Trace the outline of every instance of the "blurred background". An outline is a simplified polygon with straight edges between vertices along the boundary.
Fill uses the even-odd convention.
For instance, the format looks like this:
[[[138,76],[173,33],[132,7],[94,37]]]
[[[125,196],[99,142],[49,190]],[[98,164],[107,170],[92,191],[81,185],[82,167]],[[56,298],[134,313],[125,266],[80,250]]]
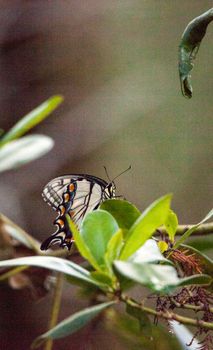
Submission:
[[[128,0],[28,1],[0,1],[0,90],[1,128],[7,130],[20,118],[52,95],[61,93],[66,100],[57,111],[33,131],[51,136],[55,141],[55,148],[43,157],[17,170],[1,174],[0,193],[1,212],[7,216],[40,241],[55,231],[52,222],[56,214],[42,201],[41,193],[44,186],[49,180],[62,174],[86,173],[105,178],[104,165],[112,178],[131,165],[132,169],[116,180],[117,190],[142,210],[159,196],[173,191],[173,208],[177,213],[181,223],[196,223],[211,209],[210,187],[212,156],[212,88],[213,84],[212,63],[212,45],[213,25],[210,25],[199,52],[192,75],[194,95],[191,101],[181,96],[177,66],[178,45],[183,31],[188,22],[212,6],[212,1],[204,0],[160,0]],[[0,310],[3,335],[0,339],[0,349],[28,349],[33,338],[45,330],[49,314],[49,297],[34,305],[24,292],[16,292],[4,286],[1,292]],[[100,339],[102,349],[128,349],[117,339],[112,337],[110,347],[107,333],[103,329],[96,330],[92,345],[84,340],[88,337],[88,328],[79,334],[60,341],[54,349],[99,349]],[[81,308],[87,302],[76,299],[75,290],[70,287],[64,291],[62,318]]]

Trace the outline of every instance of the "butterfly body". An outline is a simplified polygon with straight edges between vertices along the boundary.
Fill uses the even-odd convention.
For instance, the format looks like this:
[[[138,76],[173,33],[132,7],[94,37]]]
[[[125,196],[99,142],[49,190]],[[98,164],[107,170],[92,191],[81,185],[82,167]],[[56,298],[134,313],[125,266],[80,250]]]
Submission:
[[[79,227],[82,220],[87,213],[98,208],[99,206],[104,200],[115,197],[115,186],[113,181],[109,183],[97,177],[90,175],[76,174],[74,175],[66,175],[58,177],[49,182],[45,187],[42,194],[44,199],[52,208],[58,212],[58,215],[54,223],[57,227],[57,231],[44,241],[41,246],[41,250],[47,250],[51,244],[59,243],[61,247],[67,247],[69,250],[73,241],[72,235],[66,219],[66,214],[70,215],[71,218]]]

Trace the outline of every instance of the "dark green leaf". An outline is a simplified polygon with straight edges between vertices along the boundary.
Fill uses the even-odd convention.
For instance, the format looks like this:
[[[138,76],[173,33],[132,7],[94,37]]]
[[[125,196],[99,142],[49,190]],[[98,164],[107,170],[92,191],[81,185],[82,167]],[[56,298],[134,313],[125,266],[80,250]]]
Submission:
[[[141,214],[139,210],[132,204],[129,202],[125,200],[110,199],[103,202],[101,206],[101,209],[108,211],[116,220],[120,228],[127,230],[131,227]]]
[[[178,219],[175,213],[170,209],[168,216],[166,220],[165,225],[167,232],[172,243],[173,241],[174,243],[174,239],[178,224]]]
[[[1,146],[10,141],[18,138],[34,127],[47,117],[50,114],[61,104],[63,100],[63,96],[57,96],[57,95],[50,98],[44,102],[20,120],[1,138],[0,145]]]
[[[72,315],[61,322],[55,327],[50,330],[39,337],[33,342],[32,348],[36,348],[40,346],[45,340],[49,338],[52,339],[56,339],[60,338],[65,337],[74,333],[83,327],[95,317],[102,311],[108,307],[113,305],[116,302],[112,301],[114,302],[108,302],[93,306],[85,309]]]
[[[167,218],[169,212],[171,199],[171,194],[164,196],[157,200],[153,203],[143,212],[130,229],[128,235],[127,239],[121,253],[120,259],[125,260],[127,259],[147,241],[152,235],[158,227],[164,224]]]
[[[101,269],[105,269],[105,262],[104,258],[107,248],[108,243],[112,237],[118,230],[119,228],[117,223],[111,214],[103,210],[97,210],[88,214],[83,221],[81,226],[80,233],[85,245],[86,245],[90,252]]]
[[[192,238],[191,236],[191,239],[189,243],[190,246],[200,251],[204,251],[213,249],[213,242],[212,235],[209,236]]]
[[[42,135],[33,135],[29,136],[25,136],[18,140],[12,141],[8,144],[4,145],[0,150],[0,172],[16,168],[25,164],[42,156],[51,150],[54,144],[53,140],[50,137]]]
[[[192,98],[192,88],[191,84],[190,79],[191,78],[190,73],[194,65],[193,61],[195,58],[202,40],[205,35],[207,28],[208,24],[213,20],[213,8],[212,8],[198,17],[192,20],[187,26],[182,36],[181,42],[179,46],[179,72],[182,92],[183,96],[188,98]]]
[[[189,238],[192,233],[202,224],[209,220],[213,215],[213,208],[205,217],[204,219],[197,224],[192,227],[183,234],[175,244],[174,247],[174,249],[176,249],[181,245],[179,244],[183,244],[187,238]]]
[[[178,286],[196,285],[210,285],[212,281],[212,277],[208,275],[204,274],[196,274],[198,275],[194,275],[180,279]]]

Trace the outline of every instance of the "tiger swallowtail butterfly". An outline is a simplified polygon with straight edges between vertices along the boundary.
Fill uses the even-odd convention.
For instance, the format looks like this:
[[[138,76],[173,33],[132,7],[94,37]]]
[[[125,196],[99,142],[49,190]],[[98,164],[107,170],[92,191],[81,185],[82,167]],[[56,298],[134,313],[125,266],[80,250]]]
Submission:
[[[78,227],[79,227],[84,216],[89,212],[97,209],[104,200],[117,197],[115,195],[116,188],[113,181],[107,182],[95,176],[89,175],[75,174],[77,175],[66,175],[58,177],[50,181],[44,188],[42,195],[44,199],[52,208],[58,212],[58,216],[54,222],[57,227],[57,231],[41,243],[41,250],[47,250],[51,245],[59,243],[61,248],[67,247],[69,251],[74,240],[65,216],[67,213]]]

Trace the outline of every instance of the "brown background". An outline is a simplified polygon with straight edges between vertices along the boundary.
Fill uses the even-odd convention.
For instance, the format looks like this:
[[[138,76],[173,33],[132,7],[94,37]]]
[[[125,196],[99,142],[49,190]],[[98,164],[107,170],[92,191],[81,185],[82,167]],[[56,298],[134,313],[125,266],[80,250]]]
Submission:
[[[198,222],[211,208],[210,190],[212,154],[212,136],[211,132],[213,107],[212,100],[212,42],[213,26],[209,26],[208,32],[200,49],[192,76],[194,96],[190,101],[181,97],[177,67],[177,49],[182,32],[189,21],[212,6],[212,1],[203,0],[119,1],[90,0],[86,1],[0,1],[0,87],[1,127],[7,130],[21,117],[53,94],[63,94],[66,102],[51,116],[32,132],[47,134],[55,140],[55,148],[46,156],[17,170],[1,174],[0,193],[1,211],[38,239],[42,239],[53,232],[52,222],[54,215],[42,200],[40,195],[43,187],[49,180],[63,173],[88,173],[105,178],[104,164],[112,178],[131,164],[133,169],[116,180],[118,191],[142,210],[153,200],[169,191],[174,193],[173,207],[182,222]],[[2,285],[2,296],[0,304],[1,320],[3,334],[0,340],[0,349],[28,349],[33,338],[45,330],[48,316],[49,298],[33,305],[25,292],[16,292]],[[118,341],[110,336],[100,329],[95,334],[92,345],[86,342],[87,329],[56,344],[56,349],[98,349],[101,340],[101,349],[125,349]],[[69,288],[65,289],[62,317],[80,309],[87,302],[76,300],[75,289]]]

